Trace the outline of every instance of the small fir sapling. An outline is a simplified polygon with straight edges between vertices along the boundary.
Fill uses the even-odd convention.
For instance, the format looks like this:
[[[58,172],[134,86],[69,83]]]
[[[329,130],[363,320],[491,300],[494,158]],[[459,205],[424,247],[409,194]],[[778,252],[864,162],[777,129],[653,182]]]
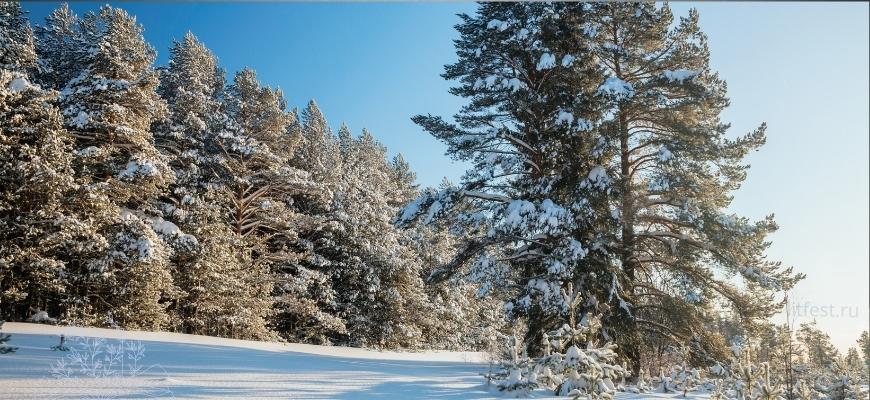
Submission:
[[[784,392],[780,385],[773,384],[770,375],[770,368],[768,363],[766,362],[761,363],[761,377],[755,381],[752,391],[752,400],[778,400]]]
[[[688,392],[697,390],[701,382],[700,372],[695,368],[689,367],[686,362],[689,354],[688,349],[684,347],[676,350],[682,360],[681,363],[672,367],[670,375],[667,381],[670,387],[673,391],[682,392],[683,398],[687,397]]]
[[[504,362],[503,366],[504,372],[501,380],[498,384],[499,391],[510,392],[520,395],[526,394],[538,387],[537,380],[537,376],[532,366],[533,361],[528,358],[523,342],[514,335],[507,338],[508,346],[509,359]]]
[[[7,333],[0,332],[0,354],[6,354],[15,352],[19,348],[5,344],[10,341],[11,335]],[[0,329],[1,331],[3,326],[5,321],[0,320]]]
[[[726,367],[717,362],[709,368],[709,373],[710,377],[707,381],[707,386],[710,391],[710,400],[726,400],[726,381],[729,377],[729,373]]]
[[[638,374],[637,380],[635,384],[627,387],[626,390],[633,393],[646,393],[651,391],[651,389],[648,382],[650,379],[648,372],[644,369],[641,369]]]
[[[608,343],[601,347],[595,347],[592,342],[601,326],[600,318],[584,316],[579,323],[576,321],[577,311],[582,299],[579,291],[575,291],[573,286],[570,282],[561,292],[564,302],[568,308],[568,323],[550,335],[558,338],[559,348],[563,349],[566,345],[570,345],[565,352],[560,363],[558,363],[556,372],[562,377],[562,381],[555,390],[556,394],[577,397],[584,396],[591,399],[611,399],[616,391],[615,381],[623,379],[630,373],[620,365],[615,363],[617,357],[615,344]]]

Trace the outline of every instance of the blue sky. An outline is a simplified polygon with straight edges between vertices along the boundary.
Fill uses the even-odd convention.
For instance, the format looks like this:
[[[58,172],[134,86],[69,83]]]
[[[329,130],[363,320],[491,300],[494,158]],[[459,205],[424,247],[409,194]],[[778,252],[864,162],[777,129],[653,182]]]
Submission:
[[[698,3],[672,2],[676,15],[685,15],[690,6],[699,8],[702,28],[709,35],[713,67],[727,80],[732,105],[723,115],[735,135],[745,133],[766,121],[769,125],[767,146],[750,156],[752,167],[745,185],[735,194],[734,211],[757,219],[774,212],[782,229],[773,236],[769,255],[809,275],[791,294],[799,313],[798,322],[816,319],[842,349],[853,345],[861,330],[868,330],[870,262],[868,229],[870,180],[868,77],[868,3]],[[230,73],[246,66],[256,69],[262,82],[282,88],[291,106],[302,107],[314,97],[335,129],[344,121],[356,134],[365,126],[393,152],[401,152],[416,170],[421,185],[436,185],[444,176],[456,180],[464,169],[443,155],[445,148],[412,123],[409,117],[419,113],[453,116],[463,102],[446,92],[450,84],[439,77],[443,65],[454,61],[455,13],[474,11],[473,3],[135,3],[113,3],[135,15],[145,27],[145,37],[158,51],[158,64],[165,64],[169,43],[190,30],[213,50]],[[39,24],[57,3],[25,3],[33,21]],[[72,3],[72,8],[80,14],[97,8],[101,3]]]

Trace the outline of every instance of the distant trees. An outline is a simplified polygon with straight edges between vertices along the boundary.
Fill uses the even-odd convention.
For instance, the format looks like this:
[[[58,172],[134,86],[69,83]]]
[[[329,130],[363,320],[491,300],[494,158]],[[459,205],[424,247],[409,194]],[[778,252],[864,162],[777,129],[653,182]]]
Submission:
[[[482,348],[501,319],[469,319],[465,316],[486,314],[483,303],[472,302],[474,287],[465,285],[446,292],[425,287],[421,274],[440,262],[416,242],[419,231],[397,229],[392,223],[400,207],[417,195],[413,172],[400,157],[388,161],[386,149],[367,131],[355,138],[345,126],[335,135],[313,100],[300,114],[288,108],[282,92],[262,85],[250,68],[237,72],[228,86],[216,57],[191,32],[172,44],[168,66],[154,68],[155,50],[143,39],[141,26],[123,10],[107,6],[79,18],[64,4],[33,32],[18,2],[1,2],[0,7],[0,172],[0,241],[0,316],[18,321],[44,310],[66,323],[154,330],[164,329],[241,338],[271,338],[380,347],[417,347]],[[450,234],[426,235],[427,247],[450,241]],[[445,304],[462,304],[459,315],[445,315]],[[451,335],[434,333],[449,319]]]
[[[801,324],[796,333],[797,338],[804,348],[808,365],[812,368],[819,370],[823,370],[829,368],[831,363],[839,354],[838,350],[832,344],[829,336],[818,328],[815,322]]]
[[[861,334],[858,340],[859,350],[866,363],[870,364],[870,332],[864,330]]]

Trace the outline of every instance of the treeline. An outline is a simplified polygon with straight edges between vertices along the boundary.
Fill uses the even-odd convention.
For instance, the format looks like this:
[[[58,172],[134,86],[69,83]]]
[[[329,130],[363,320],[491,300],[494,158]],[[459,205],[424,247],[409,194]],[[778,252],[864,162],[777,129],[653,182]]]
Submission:
[[[18,2],[0,2],[0,293],[0,320],[54,319],[66,324],[160,330],[253,339],[282,338],[297,341],[383,347],[481,348],[502,321],[495,305],[471,300],[476,287],[459,282],[426,286],[422,278],[450,256],[457,243],[440,227],[395,228],[392,223],[400,207],[418,195],[414,174],[400,155],[388,161],[386,149],[367,130],[355,137],[345,125],[335,134],[313,100],[300,112],[288,107],[281,91],[261,84],[251,68],[236,72],[229,83],[215,56],[190,32],[171,46],[168,66],[155,68],[155,50],[143,39],[142,28],[126,11],[108,6],[79,18],[65,4],[49,15],[43,25],[32,28]]]

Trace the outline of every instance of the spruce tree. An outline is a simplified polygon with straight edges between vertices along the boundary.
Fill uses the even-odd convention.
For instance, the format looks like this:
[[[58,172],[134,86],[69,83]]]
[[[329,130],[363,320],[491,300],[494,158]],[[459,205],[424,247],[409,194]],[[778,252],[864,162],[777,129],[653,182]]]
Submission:
[[[609,190],[610,181],[590,155],[597,149],[591,129],[600,116],[595,101],[600,75],[589,48],[590,34],[588,27],[589,4],[574,3],[546,3],[502,4],[481,4],[475,16],[461,15],[462,23],[456,27],[461,36],[456,42],[458,62],[447,66],[444,77],[459,82],[450,92],[470,99],[451,123],[434,116],[415,116],[413,120],[448,145],[448,155],[473,164],[456,186],[427,191],[405,208],[398,221],[449,222],[451,230],[467,239],[451,260],[430,275],[430,281],[440,281],[459,274],[480,285],[480,294],[506,298],[507,317],[524,320],[528,328],[525,340],[531,355],[540,353],[543,333],[561,327],[570,315],[561,292],[571,283],[588,301],[574,309],[578,320],[588,313],[599,313],[596,300],[606,296],[615,275],[606,262],[606,242],[601,231],[608,216],[594,213],[601,193]]]
[[[0,354],[5,354],[14,353],[19,348],[6,344],[11,340],[11,336],[12,335],[0,332]],[[0,331],[2,331],[2,327],[6,321],[0,320]]]

